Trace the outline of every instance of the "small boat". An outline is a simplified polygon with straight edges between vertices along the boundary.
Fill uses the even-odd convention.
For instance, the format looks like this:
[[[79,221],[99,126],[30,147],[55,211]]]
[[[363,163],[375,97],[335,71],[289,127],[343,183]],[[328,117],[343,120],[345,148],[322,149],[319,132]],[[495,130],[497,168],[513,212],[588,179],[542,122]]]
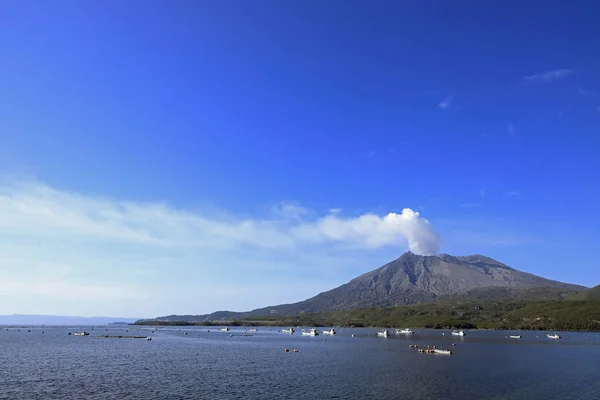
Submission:
[[[443,354],[452,355],[452,351],[450,350],[439,349],[435,349],[432,351],[436,354]]]
[[[414,332],[412,330],[408,329],[396,329],[395,332],[397,334],[414,334]]]
[[[386,329],[384,329],[384,330],[377,333],[378,335],[378,336],[382,337],[386,337],[386,339],[389,335],[389,331]]]
[[[219,331],[223,331],[225,332],[229,331],[229,328],[227,327],[223,327],[225,328],[220,328]]]
[[[251,328],[253,329],[250,329],[247,331],[251,332],[255,332],[259,331],[255,328]]]
[[[520,335],[509,335],[509,338],[516,339],[520,339],[523,337]]]
[[[147,337],[146,339],[147,341],[151,341],[153,339],[151,337]]]
[[[462,330],[455,330],[454,332],[453,330],[451,334],[455,336],[464,336],[466,335],[464,331]]]
[[[547,338],[552,339],[560,339],[561,337],[557,334],[546,334]]]
[[[308,331],[302,330],[302,335],[307,336],[316,336],[318,335],[318,331],[314,328],[313,328]]]
[[[280,332],[285,333],[292,334],[294,333],[294,329],[290,327],[289,329],[282,329],[282,331]]]
[[[335,329],[333,328],[329,329],[331,330],[326,330],[322,331],[323,334],[330,335],[335,335],[336,333]]]
[[[88,332],[84,331],[80,332],[75,332],[74,335],[77,336],[88,336],[89,334]]]

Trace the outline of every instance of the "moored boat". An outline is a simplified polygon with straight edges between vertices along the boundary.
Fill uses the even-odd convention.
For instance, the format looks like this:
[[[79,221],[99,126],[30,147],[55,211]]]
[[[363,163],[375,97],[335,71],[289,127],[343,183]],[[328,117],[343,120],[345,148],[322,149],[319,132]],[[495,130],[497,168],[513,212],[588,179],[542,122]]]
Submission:
[[[328,335],[332,335],[336,334],[336,332],[334,328],[329,329],[331,330],[323,330],[322,333]]]
[[[386,329],[384,329],[384,330],[377,333],[379,337],[388,337],[389,335],[389,331]]]
[[[547,338],[552,339],[560,339],[561,337],[557,334],[546,334]]]
[[[466,335],[464,331],[462,330],[455,330],[454,332],[453,330],[451,334],[455,336],[464,336]]]
[[[302,335],[307,336],[316,336],[318,335],[318,331],[314,328],[313,328],[308,331],[302,330]]]
[[[281,332],[284,333],[292,334],[294,333],[294,329],[291,327],[288,329],[282,329]]]
[[[443,354],[452,355],[452,351],[451,350],[439,349],[433,349],[433,352],[436,354]]]
[[[223,327],[225,328],[220,328],[219,331],[223,331],[225,332],[229,331],[229,328],[227,327]]]
[[[515,339],[519,339],[523,337],[520,335],[509,335],[509,338]]]
[[[88,336],[89,334],[88,332],[84,331],[80,332],[75,332],[74,335],[77,336]]]
[[[415,333],[411,330],[407,328],[405,329],[396,329],[395,332],[397,334],[411,334]]]

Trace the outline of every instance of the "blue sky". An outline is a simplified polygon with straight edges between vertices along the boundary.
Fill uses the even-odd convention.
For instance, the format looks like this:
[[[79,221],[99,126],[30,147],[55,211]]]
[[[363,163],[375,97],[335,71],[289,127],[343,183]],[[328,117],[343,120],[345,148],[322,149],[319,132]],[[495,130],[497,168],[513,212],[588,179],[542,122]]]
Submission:
[[[468,2],[261,1],[8,2],[0,10],[0,297],[0,313],[32,313],[139,316],[209,312],[219,309],[241,310],[307,298],[377,267],[407,251],[485,254],[522,270],[551,278],[591,286],[598,284],[600,201],[600,27],[597,23],[598,5],[592,2],[498,2],[494,5]]]

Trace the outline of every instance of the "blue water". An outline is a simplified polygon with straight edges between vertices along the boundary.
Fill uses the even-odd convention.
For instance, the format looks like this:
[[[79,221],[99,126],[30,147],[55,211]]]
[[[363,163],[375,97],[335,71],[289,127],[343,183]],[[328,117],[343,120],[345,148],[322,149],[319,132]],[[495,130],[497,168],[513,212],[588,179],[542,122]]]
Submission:
[[[154,332],[150,328],[126,327],[37,327],[0,329],[0,399],[292,399],[309,398],[332,399],[489,399],[533,400],[600,399],[600,339],[596,333],[561,333],[561,340],[546,339],[545,332],[521,332],[523,339],[507,339],[505,331],[471,331],[463,338],[442,335],[442,331],[419,331],[410,337],[378,338],[375,329],[342,329],[338,335],[310,337],[279,333],[276,328],[261,328],[250,337],[230,336],[244,332],[242,327],[222,333],[213,328],[159,328]],[[452,356],[417,353],[409,344],[434,345],[455,350]],[[152,336],[153,340],[96,338],[104,334]],[[92,335],[81,337],[67,334],[83,328]]]

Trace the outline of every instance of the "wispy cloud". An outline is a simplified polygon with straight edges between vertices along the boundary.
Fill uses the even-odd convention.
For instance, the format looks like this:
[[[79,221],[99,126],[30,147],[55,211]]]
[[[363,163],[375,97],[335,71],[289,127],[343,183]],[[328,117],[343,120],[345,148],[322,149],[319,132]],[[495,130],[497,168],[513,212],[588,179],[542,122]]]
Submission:
[[[448,96],[442,101],[438,104],[439,108],[443,109],[444,110],[448,108],[451,105],[453,98],[452,96]]]
[[[509,124],[508,127],[508,133],[510,136],[514,136],[515,134],[515,128],[513,124]]]
[[[508,196],[520,196],[520,192],[516,190],[513,190],[508,192],[505,194]]]
[[[485,197],[487,189],[488,188],[484,187],[480,189],[479,193],[481,198]]]
[[[323,279],[334,270],[344,271],[352,264],[362,272],[367,268],[378,266],[371,259],[382,251],[396,255],[407,249],[425,254],[438,252],[438,238],[428,221],[410,208],[397,213],[342,216],[337,208],[321,216],[294,202],[277,203],[268,216],[249,218],[180,209],[164,203],[121,201],[58,190],[35,181],[0,185],[0,294],[4,296],[0,306],[0,313],[22,313],[53,312],[46,307],[54,307],[55,312],[86,315],[103,314],[142,316],[178,312],[207,312],[223,308],[224,304],[216,303],[217,296],[204,295],[224,283],[242,288],[258,284],[293,286],[282,298],[268,290],[242,299],[237,296],[238,308],[246,309],[282,302],[297,301],[315,294],[316,290],[342,283]],[[295,286],[296,281],[304,281],[304,285]]]
[[[549,83],[555,80],[564,78],[575,73],[576,71],[572,69],[556,69],[558,70],[549,71],[544,73],[528,76],[524,78],[524,81],[530,83]]]
[[[370,150],[365,153],[364,152],[361,156],[361,158],[367,159],[370,159],[376,156],[376,152],[374,150]]]
[[[300,220],[302,217],[308,215],[310,211],[297,202],[281,202],[272,207],[272,214],[277,218],[285,220],[289,219],[294,220]]]

